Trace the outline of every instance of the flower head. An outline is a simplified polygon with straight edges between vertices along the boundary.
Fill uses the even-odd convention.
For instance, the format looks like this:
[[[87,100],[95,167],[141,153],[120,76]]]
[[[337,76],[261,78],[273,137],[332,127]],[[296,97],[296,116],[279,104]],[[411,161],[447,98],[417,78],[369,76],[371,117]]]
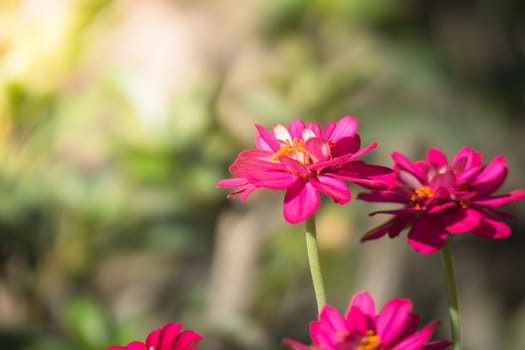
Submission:
[[[194,345],[203,338],[202,336],[191,330],[185,330],[181,332],[182,324],[178,323],[169,323],[147,335],[146,342],[134,341],[125,346],[111,346],[106,350],[195,350],[199,349]]]
[[[323,131],[321,125],[313,122],[306,125],[303,120],[292,121],[288,127],[276,123],[272,131],[265,130],[261,125],[257,125],[256,149],[242,151],[228,169],[235,178],[225,179],[218,182],[217,187],[238,188],[229,194],[229,198],[239,195],[240,200],[246,200],[251,193],[260,188],[267,188],[279,190],[286,190],[283,211],[285,219],[291,223],[302,223],[317,210],[320,204],[320,191],[337,203],[343,204],[351,200],[351,193],[345,182],[349,181],[370,188],[385,187],[382,176],[392,171],[387,168],[368,164],[356,160],[376,147],[375,143],[361,149],[360,136],[356,133],[357,121],[354,117],[347,116],[336,122],[329,123]]]
[[[389,301],[383,308],[380,313],[376,314],[374,302],[368,292],[362,292],[355,295],[352,299],[344,317],[334,308],[328,305],[324,307],[319,316],[319,320],[310,324],[310,333],[313,343],[312,345],[306,345],[290,339],[285,339],[284,343],[295,350],[437,350],[446,348],[451,343],[444,341],[427,343],[437,325],[437,321],[432,321],[417,332],[420,320],[418,315],[411,313],[412,305],[409,300],[396,298]]]
[[[499,189],[506,177],[507,171],[505,158],[501,155],[497,156],[486,166],[482,166],[482,156],[470,148],[464,147],[458,151],[451,165],[444,154],[436,149],[429,149],[426,161],[411,162],[408,158],[396,151],[391,155],[395,163],[390,189],[359,194],[360,199],[373,202],[390,202],[402,204],[403,208],[399,209],[378,211],[370,214],[384,213],[394,215],[392,219],[368,232],[361,240],[371,240],[387,235],[394,238],[405,228],[410,227],[408,242],[416,250],[424,254],[433,253],[442,247],[449,234],[462,234],[470,231],[480,237],[499,239],[508,237],[511,233],[510,228],[504,223],[498,220],[497,216],[512,217],[512,215],[494,208],[505,204],[523,199],[525,195],[525,190],[516,190],[506,194],[494,195],[495,191]]]

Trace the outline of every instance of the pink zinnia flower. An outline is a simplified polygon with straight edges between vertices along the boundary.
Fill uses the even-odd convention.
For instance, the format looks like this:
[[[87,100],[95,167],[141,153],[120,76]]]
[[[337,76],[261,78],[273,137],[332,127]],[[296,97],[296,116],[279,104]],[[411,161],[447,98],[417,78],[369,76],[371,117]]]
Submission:
[[[285,339],[284,343],[295,350],[436,350],[443,349],[450,345],[450,342],[443,341],[427,343],[438,323],[434,320],[417,332],[420,320],[418,315],[411,313],[412,307],[410,300],[396,298],[389,301],[383,308],[380,313],[376,314],[374,302],[368,292],[362,292],[355,295],[352,299],[344,317],[332,306],[326,305],[321,312],[318,321],[310,323],[310,333],[313,345],[306,345],[290,339]]]
[[[480,237],[496,239],[507,238],[511,233],[510,227],[498,220],[497,216],[512,217],[512,215],[493,208],[525,198],[525,190],[516,190],[506,194],[494,195],[493,193],[500,188],[507,174],[506,161],[503,155],[496,156],[487,166],[482,166],[482,156],[470,148],[464,147],[458,151],[451,165],[445,155],[437,149],[429,149],[426,161],[411,162],[408,158],[396,151],[392,155],[395,165],[390,190],[359,194],[360,199],[373,202],[392,202],[404,205],[401,209],[378,211],[370,214],[384,213],[394,215],[392,219],[368,232],[362,239],[362,241],[376,239],[387,234],[392,238],[396,236],[405,228],[410,227],[408,242],[416,250],[425,254],[433,253],[442,247],[449,234],[459,234],[470,232]]]
[[[352,182],[370,188],[385,187],[380,176],[391,172],[388,168],[371,165],[355,160],[377,147],[376,142],[360,150],[360,137],[356,132],[358,121],[350,116],[345,116],[337,122],[330,122],[323,131],[321,125],[313,122],[306,125],[303,120],[292,121],[288,128],[281,124],[275,124],[273,131],[266,130],[260,125],[256,125],[259,134],[256,138],[256,149],[242,151],[228,169],[234,178],[220,180],[216,186],[227,188],[239,188],[227,196],[231,198],[238,194],[241,200],[246,200],[251,193],[257,189],[262,188],[285,190],[283,213],[286,220],[291,223],[302,223],[317,210],[320,204],[320,192],[328,196],[335,202],[341,204],[347,203],[351,198],[351,193],[345,181]]]
[[[169,323],[164,326],[150,333],[147,337],[145,342],[134,341],[125,346],[111,346],[106,350],[197,350],[195,343],[201,340],[202,336],[191,330],[185,330],[181,332],[182,324],[178,323]]]

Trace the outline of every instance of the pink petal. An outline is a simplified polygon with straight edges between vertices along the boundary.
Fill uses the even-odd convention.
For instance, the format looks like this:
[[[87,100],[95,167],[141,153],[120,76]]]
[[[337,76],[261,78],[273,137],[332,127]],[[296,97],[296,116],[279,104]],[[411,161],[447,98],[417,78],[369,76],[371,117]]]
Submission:
[[[153,331],[147,336],[145,344],[147,349],[149,350],[150,347],[159,348],[160,350],[160,338],[162,329],[160,328],[154,331]]]
[[[335,308],[329,305],[325,305],[322,310],[319,317],[319,321],[323,323],[326,327],[327,332],[331,333],[337,336],[338,333],[346,331],[346,327],[344,318],[341,315]]]
[[[308,127],[308,129],[312,130],[316,136],[317,137],[325,139],[327,138],[323,137],[322,129],[320,124],[315,122],[310,122],[307,127]]]
[[[326,350],[336,350],[335,346],[334,346],[337,341],[336,335],[332,333],[327,332],[325,328],[323,323],[319,321],[310,323],[310,333],[313,343],[320,345]]]
[[[284,202],[283,211],[286,221],[293,224],[303,222],[317,210],[320,204],[320,197],[318,192],[310,182],[304,183],[300,177],[293,185],[289,187],[285,195]]]
[[[389,191],[378,191],[380,192],[360,193],[358,195],[358,199],[370,202],[385,202],[400,203],[405,204],[409,202],[406,196],[400,193],[393,192]]]
[[[266,150],[270,149],[274,151],[272,152],[277,152],[280,148],[281,145],[277,140],[274,133],[265,129],[262,125],[258,124],[254,124],[259,134],[259,137],[256,138],[256,144],[260,145],[262,147],[257,147],[264,150]],[[257,140],[260,136],[260,140],[259,141]]]
[[[303,164],[296,160],[285,156],[280,156],[279,158],[279,162],[289,171],[293,173],[297,176],[299,176],[304,177],[308,175],[308,171],[303,165]]]
[[[482,212],[483,217],[478,226],[472,230],[472,233],[480,237],[486,238],[497,239],[501,239],[509,237],[511,235],[511,231],[508,225],[492,217],[487,213]]]
[[[309,138],[305,143],[304,147],[310,154],[316,162],[320,161],[324,161],[330,158],[331,154],[330,147],[327,141],[316,137],[312,138]]]
[[[476,198],[472,200],[472,204],[477,206],[486,207],[495,207],[500,206],[516,201],[522,200],[525,196],[525,190],[516,190],[509,193],[495,196],[491,196],[483,198]]]
[[[201,340],[203,337],[197,333],[191,330],[185,330],[179,334],[174,347],[168,349],[171,350],[186,350],[188,346],[197,342]]]
[[[330,159],[324,161],[320,161],[309,166],[307,167],[311,171],[319,171],[332,167],[338,167],[353,160],[354,158],[354,154],[346,154],[342,156]]]
[[[360,309],[363,314],[368,316],[372,318],[375,317],[375,304],[373,299],[367,290],[354,295],[351,300],[349,306],[347,313],[348,314],[350,313],[350,309],[353,307]]]
[[[346,328],[349,333],[357,333],[363,335],[365,335],[368,330],[374,329],[373,319],[376,315],[367,315],[361,310],[359,306],[354,305],[350,305],[345,318]]]
[[[442,173],[439,173],[432,177],[429,184],[431,189],[434,191],[440,188],[450,189],[454,189],[456,186],[456,178],[454,173],[452,170],[448,170]]]
[[[112,346],[107,349],[108,350],[148,350],[143,342],[135,341],[134,341],[125,346],[126,347],[120,346]]]
[[[446,155],[444,154],[439,150],[434,148],[430,148],[427,153],[427,162],[433,164],[437,165],[438,167],[444,165],[448,165],[448,161]]]
[[[333,144],[331,151],[333,156],[340,156],[347,153],[355,153],[360,148],[361,144],[361,140],[358,134],[347,137],[343,137]]]
[[[492,193],[498,189],[502,184],[505,179],[507,174],[506,161],[503,155],[499,155],[492,160],[476,177],[471,184],[471,188],[477,192],[477,195],[481,197]]]
[[[172,350],[175,341],[179,335],[179,332],[183,324],[177,323],[168,323],[162,328],[160,336],[160,341],[159,345],[154,349],[159,350]],[[148,344],[146,345],[153,346]]]
[[[347,116],[340,119],[331,133],[329,139],[334,143],[336,143],[342,138],[353,136],[356,132],[358,124],[358,120],[351,116]]]
[[[423,215],[416,220],[413,224],[408,236],[408,241],[412,248],[423,254],[429,254],[438,251],[443,245],[447,237],[446,229],[442,226],[441,222],[431,215]]]
[[[431,337],[434,330],[437,325],[437,321],[432,321],[422,329],[418,332],[406,338],[402,341],[390,349],[392,350],[420,350],[424,345]]]
[[[306,126],[304,121],[302,120],[293,120],[289,125],[288,130],[292,140],[297,138],[298,139],[302,139],[302,133]]]
[[[379,238],[383,236],[388,233],[392,224],[392,222],[396,219],[394,218],[381,225],[370,230],[364,234],[360,241],[362,242],[370,240],[374,240]]]
[[[395,163],[400,169],[404,170],[409,173],[410,173],[418,179],[420,183],[423,182],[423,177],[420,169],[417,168],[407,157],[402,154],[398,152],[392,152],[391,156]]]
[[[410,301],[402,299],[391,299],[383,308],[376,321],[376,327],[377,333],[380,337],[382,346],[387,347],[405,328],[410,318],[410,314],[412,307]]]
[[[351,198],[351,193],[346,184],[337,179],[327,176],[320,176],[316,178],[314,177],[309,177],[309,182],[319,191],[330,197],[333,201],[339,204],[343,204],[348,202]]]
[[[457,182],[460,183],[470,180],[474,176],[478,174],[480,169],[482,165],[482,158],[480,154],[476,152],[472,149],[467,147],[463,147],[463,148],[459,150],[454,159],[454,168],[459,172],[456,174],[457,178]]]
[[[238,178],[246,178],[250,173],[266,170],[283,170],[284,168],[282,164],[272,162],[273,154],[267,151],[257,150],[247,150],[241,152],[232,164],[230,165],[229,170],[231,174]]]
[[[373,150],[377,147],[377,143],[375,142],[374,142],[358,151],[354,153],[353,154],[355,159],[363,156]]]
[[[451,233],[465,233],[470,231],[477,226],[482,218],[482,215],[478,211],[468,208],[443,212],[440,216],[442,219],[446,230]]]
[[[223,179],[219,181],[216,185],[217,187],[222,188],[234,188],[239,187],[245,185],[249,183],[245,178],[229,178],[227,179]]]
[[[399,187],[410,192],[413,190],[423,187],[423,182],[421,182],[419,178],[415,175],[413,173],[402,170],[400,170],[396,172],[397,178],[397,183]]]
[[[280,190],[286,189],[292,185],[296,181],[297,177],[292,174],[288,172],[270,171],[263,172],[254,173],[248,176],[248,179],[251,184],[256,187],[261,187]]]

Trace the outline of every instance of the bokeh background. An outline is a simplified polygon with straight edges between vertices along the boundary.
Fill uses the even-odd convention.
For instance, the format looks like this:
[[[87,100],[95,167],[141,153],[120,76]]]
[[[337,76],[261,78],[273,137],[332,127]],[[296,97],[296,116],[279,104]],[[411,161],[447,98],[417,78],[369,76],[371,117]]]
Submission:
[[[148,331],[174,320],[205,335],[201,349],[284,349],[283,336],[308,342],[308,325],[316,313],[306,258],[302,226],[285,224],[281,211],[282,192],[261,191],[244,203],[226,200],[226,190],[214,188],[217,180],[228,176],[227,167],[241,149],[253,147],[256,122],[266,126],[299,118],[325,123],[350,114],[360,118],[359,131],[365,143],[377,141],[380,147],[366,159],[391,166],[390,151],[399,150],[418,160],[431,145],[443,149],[451,158],[460,146],[472,146],[484,154],[486,162],[503,152],[511,169],[503,191],[525,187],[525,5],[524,1],[350,0],[171,0],[1,0],[0,5],[0,348],[14,350],[95,350],[144,338]],[[327,200],[318,216],[320,246],[329,302],[344,311],[352,294],[367,288],[381,305],[392,297],[409,297],[425,322],[438,318],[442,324],[435,338],[448,338],[447,300],[439,254],[423,256],[411,251],[403,236],[359,244],[360,235],[384,219],[366,217],[374,206],[354,200],[343,208]],[[489,241],[466,234],[453,241],[466,350],[525,349],[525,234],[524,203],[515,203],[507,208],[519,217],[510,222],[514,232],[509,240]]]

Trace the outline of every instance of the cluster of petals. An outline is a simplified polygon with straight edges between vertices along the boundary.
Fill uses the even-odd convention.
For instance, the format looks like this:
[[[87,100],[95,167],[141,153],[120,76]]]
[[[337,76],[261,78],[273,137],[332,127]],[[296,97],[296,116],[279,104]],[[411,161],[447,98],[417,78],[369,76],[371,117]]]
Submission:
[[[329,124],[323,129],[319,124],[314,122],[307,124],[302,120],[292,121],[287,128],[284,124],[275,124],[273,130],[266,130],[262,125],[257,125],[256,149],[242,151],[228,169],[234,178],[220,180],[216,186],[237,189],[227,197],[231,198],[238,195],[241,200],[246,200],[251,193],[260,188],[266,188],[285,191],[283,210],[284,217],[290,223],[299,223],[304,221],[316,211],[320,204],[320,193],[325,194],[338,204],[346,204],[352,197],[346,182],[352,182],[370,189],[385,188],[384,175],[392,171],[387,168],[368,164],[355,160],[377,147],[376,142],[360,150],[360,136],[356,133],[358,121],[349,115]]]
[[[194,345],[203,338],[202,336],[191,330],[185,330],[181,332],[182,324],[178,323],[168,323],[162,327],[151,332],[147,337],[145,342],[138,341],[134,341],[125,346],[111,346],[106,350],[195,350],[199,349]]]
[[[389,301],[383,308],[380,313],[376,314],[374,301],[368,292],[362,292],[355,295],[352,299],[344,317],[332,306],[326,305],[322,310],[319,316],[319,320],[310,324],[310,333],[313,345],[306,345],[290,339],[285,339],[284,343],[294,350],[436,350],[443,349],[450,345],[450,342],[444,341],[428,342],[438,322],[434,320],[418,331],[420,317],[412,312],[412,305],[410,300],[396,298]]]
[[[471,148],[465,147],[458,151],[451,164],[442,152],[436,149],[429,149],[426,161],[412,162],[405,156],[397,152],[391,153],[395,164],[389,189],[360,194],[359,198],[366,201],[398,203],[404,206],[399,209],[378,211],[370,214],[383,213],[393,215],[392,219],[366,233],[362,240],[372,240],[388,234],[391,238],[397,236],[404,229],[409,227],[408,242],[416,250],[425,254],[433,253],[442,247],[449,234],[460,234],[470,232],[480,237],[496,239],[506,238],[512,233],[509,227],[497,217],[514,217],[508,213],[494,208],[525,198],[525,190],[517,190],[504,194],[493,194],[502,186],[507,174],[506,160],[503,155],[498,155],[484,167],[482,163],[482,156]]]

